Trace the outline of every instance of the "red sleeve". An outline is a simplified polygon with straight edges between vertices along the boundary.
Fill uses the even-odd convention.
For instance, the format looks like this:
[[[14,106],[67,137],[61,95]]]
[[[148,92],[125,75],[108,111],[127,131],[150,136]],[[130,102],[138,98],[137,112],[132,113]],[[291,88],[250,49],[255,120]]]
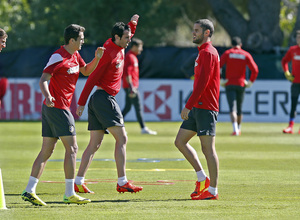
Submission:
[[[134,61],[135,61],[133,56],[130,54],[128,54],[125,59],[124,70],[124,75],[126,78],[129,74],[130,75],[132,76],[134,72]]]
[[[133,23],[131,21],[127,24],[129,25],[131,30],[131,35],[132,33],[131,38],[132,38],[135,33],[137,25],[133,25]]]
[[[288,64],[292,59],[292,52],[291,47],[287,52],[285,56],[283,57],[282,62],[282,67],[284,71],[285,72],[289,70]]]
[[[134,61],[134,60],[131,54],[128,54],[125,58],[124,68],[123,73],[125,77],[129,75],[132,75],[132,71],[134,70],[134,65],[133,67]],[[136,30],[137,25],[133,25],[133,23],[131,21],[127,24],[130,26],[131,32],[131,39],[134,35]]]
[[[195,78],[192,95],[190,97],[185,106],[187,109],[191,110],[194,105],[199,99],[202,95],[208,84],[210,78],[213,72],[214,61],[213,56],[211,53],[205,52],[199,57],[198,65],[200,65],[198,71],[197,69],[198,74],[195,72],[197,75]]]
[[[226,63],[228,58],[228,54],[229,54],[226,50],[222,55],[220,59],[220,67],[222,68]]]
[[[248,54],[247,57],[247,65],[249,68],[251,72],[250,81],[253,82],[255,81],[258,75],[259,69],[258,71],[258,67],[257,65],[250,54]]]
[[[78,101],[78,105],[84,106],[85,105],[90,94],[92,90],[96,84],[101,78],[109,66],[110,62],[111,62],[110,55],[105,51],[103,55],[103,56],[99,62],[98,66],[96,68],[91,74],[88,78],[85,85],[83,90]]]

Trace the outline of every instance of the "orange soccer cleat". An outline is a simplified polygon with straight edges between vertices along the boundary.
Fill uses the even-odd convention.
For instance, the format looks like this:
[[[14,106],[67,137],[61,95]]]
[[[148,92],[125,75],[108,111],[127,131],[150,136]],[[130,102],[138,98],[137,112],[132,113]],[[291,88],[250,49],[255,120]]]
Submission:
[[[190,195],[193,199],[194,196],[198,196],[205,190],[209,187],[210,183],[210,181],[208,177],[207,176],[205,180],[200,182],[198,181],[197,180],[195,184],[196,186],[195,191]]]
[[[88,193],[93,194],[95,193],[87,188],[89,187],[87,187],[85,182],[83,185],[79,185],[78,183],[78,186],[75,182],[74,185],[75,192],[82,193]]]
[[[293,134],[293,127],[289,126],[283,130],[283,133],[289,134]]]
[[[200,194],[200,195],[192,197],[192,200],[218,200],[219,198],[218,194],[214,196],[215,195],[213,195],[207,190],[205,190],[205,191]]]
[[[121,186],[120,187],[118,183],[117,186],[116,190],[120,193],[129,192],[133,193],[133,192],[135,193],[140,191],[144,188],[143,187],[137,186],[134,185],[128,182],[125,185]]]

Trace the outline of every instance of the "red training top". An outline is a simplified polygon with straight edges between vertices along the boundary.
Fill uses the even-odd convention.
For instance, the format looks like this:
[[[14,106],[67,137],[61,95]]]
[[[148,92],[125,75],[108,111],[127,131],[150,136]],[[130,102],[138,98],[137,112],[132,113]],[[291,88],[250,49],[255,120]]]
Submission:
[[[60,48],[53,53],[42,73],[48,73],[52,76],[50,80],[49,87],[50,94],[55,98],[54,103],[54,107],[56,108],[69,110],[71,103],[76,84],[79,76],[79,68],[84,67],[86,64],[77,50],[74,54],[70,54],[62,45]],[[46,98],[43,103],[46,104]]]
[[[292,75],[295,77],[293,83],[300,83],[300,47],[297,45],[293,46],[291,46],[282,60],[282,65],[284,72],[285,72],[289,70],[288,64],[291,60],[292,62]]]
[[[120,47],[113,42],[111,38],[104,42],[106,43],[102,46],[106,48],[105,49],[104,53],[99,63],[96,68],[87,79],[86,83],[78,101],[78,105],[84,106],[86,103],[90,93],[95,85],[100,87],[104,90],[109,94],[113,96],[117,95],[121,87],[121,78],[123,73],[124,63],[124,48]],[[131,30],[131,38],[134,34],[137,27],[130,22],[128,24]]]
[[[219,56],[217,51],[211,44],[211,42],[207,42],[198,47],[199,52],[198,56],[195,61],[194,74],[195,79],[194,80],[193,91],[190,97],[185,106],[187,109],[191,110],[193,107],[203,109],[211,110],[215,111],[219,111],[219,100],[220,78],[220,67],[219,69],[220,61]]]
[[[138,88],[139,84],[139,65],[137,57],[135,53],[133,53],[130,49],[130,51],[126,53],[125,58],[124,71],[122,79],[123,83],[123,88],[129,88],[129,84],[126,77],[131,76],[132,80],[132,83],[133,87]]]
[[[251,55],[246,51],[240,48],[236,47],[230,49],[225,51],[222,55],[220,61],[220,65],[221,69],[226,63],[226,79],[229,79],[225,86],[231,85],[235,85],[244,87],[245,85],[244,81],[246,77],[246,66],[248,66],[251,71],[250,81],[253,82],[255,81],[258,75],[258,68]]]

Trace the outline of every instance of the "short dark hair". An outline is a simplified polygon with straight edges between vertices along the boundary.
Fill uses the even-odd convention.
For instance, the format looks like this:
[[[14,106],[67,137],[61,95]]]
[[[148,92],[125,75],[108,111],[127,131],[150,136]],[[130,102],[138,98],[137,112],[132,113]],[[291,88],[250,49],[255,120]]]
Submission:
[[[6,31],[0,28],[0,37],[2,38],[3,37],[7,38],[8,36],[6,32],[4,32]]]
[[[231,42],[232,46],[237,46],[242,44],[242,41],[240,37],[235,36],[235,37],[232,38]]]
[[[66,46],[68,43],[69,45],[69,41],[72,37],[75,40],[77,40],[78,37],[80,32],[84,32],[85,30],[85,28],[79,25],[75,24],[70,24],[72,25],[67,26],[64,31],[64,38]]]
[[[135,46],[143,45],[143,41],[137,38],[132,38],[131,40],[130,47]]]
[[[212,36],[214,32],[214,28],[213,24],[210,20],[206,19],[200,19],[195,22],[196,23],[200,25],[200,26],[203,30],[203,32],[207,30],[210,30],[210,34],[209,37],[211,37]]]
[[[117,22],[113,27],[111,33],[113,43],[115,40],[115,35],[118,35],[121,39],[123,35],[126,30],[130,31],[130,29],[129,25],[126,24],[126,25],[122,22]]]

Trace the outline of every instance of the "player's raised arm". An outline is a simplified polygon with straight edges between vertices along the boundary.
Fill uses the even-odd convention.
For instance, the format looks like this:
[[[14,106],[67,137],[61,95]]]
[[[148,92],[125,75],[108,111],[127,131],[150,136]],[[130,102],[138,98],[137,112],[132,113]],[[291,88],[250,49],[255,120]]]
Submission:
[[[94,71],[103,55],[105,48],[103,47],[98,47],[95,52],[95,56],[93,60],[89,63],[83,67],[81,69],[80,67],[80,71],[84,76],[88,76]]]
[[[139,17],[140,16],[136,14],[134,15],[133,15],[131,19],[131,23],[134,25],[137,25]]]

